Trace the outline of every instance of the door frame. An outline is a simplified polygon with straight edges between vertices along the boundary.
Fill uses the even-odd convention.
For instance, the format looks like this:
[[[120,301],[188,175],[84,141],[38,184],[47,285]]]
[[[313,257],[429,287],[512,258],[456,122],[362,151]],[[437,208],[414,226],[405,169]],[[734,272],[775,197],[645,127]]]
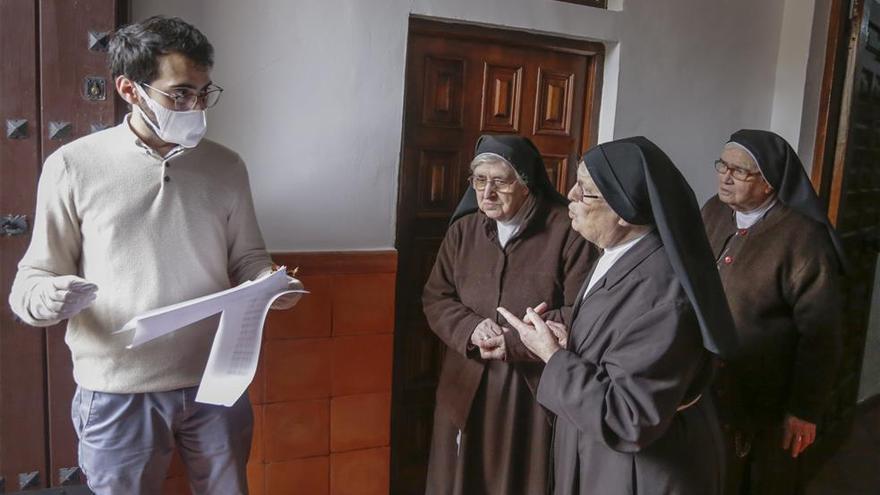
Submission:
[[[412,15],[409,19],[407,47],[412,36],[417,35],[485,43],[498,43],[511,47],[548,50],[589,57],[586,74],[587,78],[584,96],[582,131],[579,140],[578,158],[598,142],[599,114],[604,65],[605,45],[600,42],[574,39],[553,35],[538,34],[509,28],[499,28]],[[398,300],[395,306],[395,343],[393,357],[392,386],[392,407],[390,441],[391,447],[389,468],[391,494],[398,485],[398,451],[394,448],[398,442],[398,420],[397,416],[402,385],[397,378],[400,364],[398,342],[405,323],[405,313]],[[404,71],[403,116],[401,128],[401,140],[398,164],[398,191],[395,221],[395,247],[399,253],[401,234],[401,207],[404,191],[403,167],[405,158],[407,119],[406,105],[408,88],[406,79],[409,73],[408,65]],[[401,274],[406,273],[405,260],[398,254],[396,289],[397,293],[404,289]],[[576,164],[567,171],[567,184],[571,185],[576,178]]]

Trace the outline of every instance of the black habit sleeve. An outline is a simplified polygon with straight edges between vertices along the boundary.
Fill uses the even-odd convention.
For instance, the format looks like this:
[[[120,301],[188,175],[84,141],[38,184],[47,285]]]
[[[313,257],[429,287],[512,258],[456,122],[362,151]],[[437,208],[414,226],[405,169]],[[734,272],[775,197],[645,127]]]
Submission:
[[[638,452],[663,435],[673,418],[697,372],[705,366],[701,359],[694,359],[694,349],[702,349],[699,327],[690,304],[679,301],[656,306],[641,315],[634,315],[627,327],[622,329],[597,363],[584,360],[576,353],[568,350],[557,351],[546,364],[538,390],[538,401],[558,416],[563,417],[585,435],[604,443],[611,449],[622,452]]]

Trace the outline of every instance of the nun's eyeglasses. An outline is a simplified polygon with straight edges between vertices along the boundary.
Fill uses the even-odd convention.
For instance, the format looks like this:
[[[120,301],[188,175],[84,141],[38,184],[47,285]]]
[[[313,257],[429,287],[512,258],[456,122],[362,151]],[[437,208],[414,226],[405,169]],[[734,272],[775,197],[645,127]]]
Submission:
[[[507,180],[495,178],[491,179],[484,176],[477,176],[473,175],[468,178],[468,181],[476,191],[484,191],[490,183],[495,191],[501,193],[509,193],[514,191],[516,180]]]
[[[750,177],[760,175],[760,172],[750,172],[747,170],[730,164],[721,159],[717,159],[714,163],[715,170],[720,174],[725,174],[729,171],[733,178],[742,181],[747,181]]]
[[[576,183],[574,187],[580,192],[579,197],[580,195],[580,202],[586,203],[588,199],[592,199],[597,200],[602,199],[602,196],[597,194],[589,194],[585,193],[583,188],[580,183]]]

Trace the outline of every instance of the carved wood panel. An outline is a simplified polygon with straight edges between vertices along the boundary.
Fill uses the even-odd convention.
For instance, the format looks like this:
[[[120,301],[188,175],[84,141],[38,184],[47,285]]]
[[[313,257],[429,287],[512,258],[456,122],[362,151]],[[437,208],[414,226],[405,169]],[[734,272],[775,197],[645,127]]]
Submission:
[[[427,126],[450,127],[461,127],[463,107],[462,83],[464,76],[464,61],[459,59],[452,59],[427,56],[425,60],[423,111],[423,124]]]
[[[574,80],[574,74],[540,68],[538,75],[538,89],[534,122],[534,134],[570,135],[572,119]]]
[[[484,63],[481,130],[487,132],[517,133],[519,129],[519,121],[521,90],[522,66],[501,66]]]
[[[564,155],[543,155],[544,164],[552,183],[561,194],[566,195],[568,191],[567,180],[569,169],[569,158]]]
[[[422,217],[449,217],[457,204],[460,190],[458,178],[458,173],[460,169],[460,154],[458,150],[441,150],[423,149],[420,153],[418,176],[418,183],[419,191],[417,216]]]

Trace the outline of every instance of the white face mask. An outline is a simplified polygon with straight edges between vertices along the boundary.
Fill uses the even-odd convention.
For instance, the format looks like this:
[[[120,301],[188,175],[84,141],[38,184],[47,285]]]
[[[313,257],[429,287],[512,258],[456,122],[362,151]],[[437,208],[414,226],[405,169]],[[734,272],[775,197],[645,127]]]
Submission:
[[[168,143],[177,144],[186,148],[192,148],[196,146],[206,133],[206,110],[176,111],[170,110],[154,100],[141,88],[140,84],[134,84],[141,98],[155,115],[157,122],[153,123],[150,119],[138,105],[133,105],[147,124],[159,138]]]

